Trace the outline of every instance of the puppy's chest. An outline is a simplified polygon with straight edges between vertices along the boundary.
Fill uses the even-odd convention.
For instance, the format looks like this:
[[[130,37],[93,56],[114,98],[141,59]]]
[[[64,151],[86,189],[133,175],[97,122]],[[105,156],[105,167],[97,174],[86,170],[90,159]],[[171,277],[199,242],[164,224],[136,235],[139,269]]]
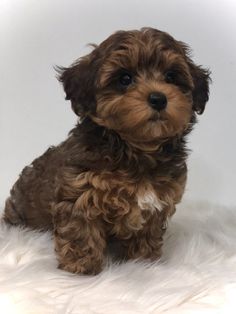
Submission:
[[[117,215],[118,211],[122,216],[122,211],[126,213],[136,208],[139,212],[146,211],[154,212],[156,211],[161,212],[167,204],[166,199],[163,194],[159,192],[154,183],[146,178],[140,180],[136,180],[123,173],[118,172],[110,173],[104,173],[106,172],[98,174],[92,173],[84,175],[87,179],[85,181],[83,177],[84,184],[87,181],[86,185],[90,187],[93,198],[97,206],[104,210],[102,212]]]
[[[142,210],[147,210],[151,212],[159,211],[160,212],[165,208],[163,207],[167,204],[166,203],[163,199],[162,200],[151,184],[149,182],[149,184],[142,186],[142,185],[139,187],[135,196],[138,206],[142,212]]]

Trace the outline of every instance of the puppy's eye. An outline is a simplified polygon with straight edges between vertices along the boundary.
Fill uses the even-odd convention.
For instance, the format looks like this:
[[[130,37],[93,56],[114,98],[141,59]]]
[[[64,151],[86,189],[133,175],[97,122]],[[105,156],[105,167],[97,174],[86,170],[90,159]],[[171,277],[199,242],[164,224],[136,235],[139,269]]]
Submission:
[[[128,73],[125,73],[121,74],[119,78],[119,82],[122,86],[126,87],[133,83],[133,79],[131,75]]]
[[[176,72],[172,71],[167,71],[165,74],[165,81],[168,83],[172,84],[176,82],[177,74]]]

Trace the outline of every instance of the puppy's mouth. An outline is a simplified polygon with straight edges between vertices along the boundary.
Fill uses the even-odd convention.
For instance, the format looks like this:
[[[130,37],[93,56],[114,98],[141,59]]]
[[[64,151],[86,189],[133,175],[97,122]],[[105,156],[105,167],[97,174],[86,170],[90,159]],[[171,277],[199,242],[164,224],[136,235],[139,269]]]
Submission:
[[[163,122],[168,120],[166,114],[165,116],[164,112],[160,112],[154,111],[150,118],[147,120],[154,122],[152,121],[156,122],[160,121]]]

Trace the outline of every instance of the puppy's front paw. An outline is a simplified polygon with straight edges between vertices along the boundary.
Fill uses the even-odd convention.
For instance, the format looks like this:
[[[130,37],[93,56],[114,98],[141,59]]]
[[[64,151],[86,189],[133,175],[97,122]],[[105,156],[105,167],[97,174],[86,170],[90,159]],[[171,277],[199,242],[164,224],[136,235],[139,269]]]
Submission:
[[[85,258],[80,258],[75,261],[67,260],[62,260],[57,267],[63,270],[68,271],[72,273],[82,274],[91,275],[96,275],[101,272],[103,264],[103,259],[97,260],[95,260],[90,257],[83,257]]]
[[[59,268],[73,273],[84,274],[89,274],[94,275],[99,273],[102,269],[104,261],[104,248],[105,242],[101,239],[97,242],[97,246],[95,243],[91,243],[91,239],[88,239],[88,244],[86,238],[84,243],[80,240],[72,240],[68,241],[67,239],[63,239],[59,237],[55,237],[55,249],[58,256]]]

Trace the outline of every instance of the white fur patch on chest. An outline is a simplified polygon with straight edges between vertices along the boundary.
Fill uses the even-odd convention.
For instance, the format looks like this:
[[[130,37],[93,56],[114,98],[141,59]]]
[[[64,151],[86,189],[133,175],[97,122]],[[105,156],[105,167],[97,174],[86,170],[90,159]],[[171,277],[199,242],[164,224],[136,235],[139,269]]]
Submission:
[[[150,190],[145,191],[145,193],[141,195],[138,195],[137,198],[138,206],[139,206],[141,210],[148,210],[152,212],[156,211],[157,209],[160,213],[163,210],[164,206],[164,202],[159,199],[154,191],[150,189]]]

